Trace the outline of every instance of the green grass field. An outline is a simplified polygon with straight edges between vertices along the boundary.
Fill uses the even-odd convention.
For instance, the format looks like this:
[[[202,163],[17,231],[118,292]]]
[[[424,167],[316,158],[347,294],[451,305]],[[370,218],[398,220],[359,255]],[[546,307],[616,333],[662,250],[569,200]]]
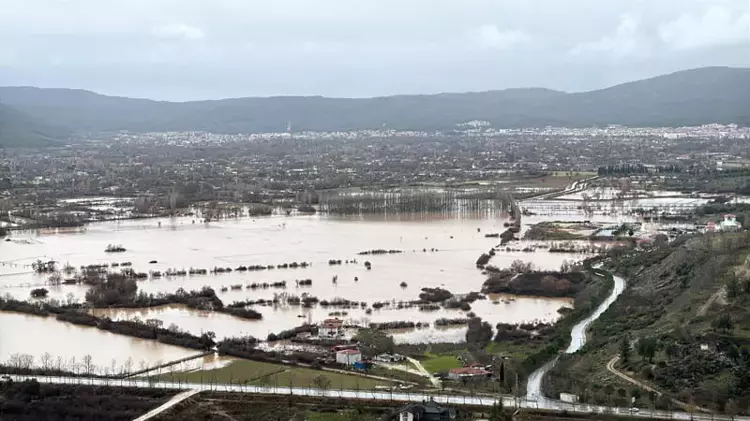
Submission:
[[[323,375],[329,378],[331,382],[329,388],[332,389],[373,389],[377,386],[382,386],[392,384],[389,382],[372,379],[359,376],[342,374],[303,368],[295,368],[276,374],[270,377],[269,384],[287,385],[291,384],[296,387],[302,387],[307,386],[316,387],[314,380],[318,376]]]
[[[310,421],[349,421],[353,419],[351,414],[338,413],[324,412],[319,412],[307,411],[305,420]]]
[[[592,177],[598,174],[595,172],[579,171],[581,172],[572,171],[574,172],[558,171],[552,173],[553,176],[560,177],[567,177],[572,175],[573,178],[578,179],[587,178]]]
[[[547,345],[545,344],[541,344],[537,346],[531,346],[520,344],[518,345],[506,342],[497,342],[493,341],[486,347],[486,351],[491,354],[511,358],[523,359],[528,356],[536,352],[540,348]]]
[[[443,355],[427,354],[428,359],[422,362],[422,364],[428,372],[432,373],[440,371],[447,371],[453,368],[458,368],[462,367],[461,362],[457,359],[455,355]]]
[[[261,362],[245,360],[237,360],[224,367],[210,370],[187,372],[176,372],[162,374],[159,379],[167,381],[198,383],[224,383],[258,385],[262,384],[283,386],[302,387],[315,386],[314,379],[321,375],[327,377],[330,381],[330,389],[372,389],[377,386],[388,385],[389,382],[353,375]]]

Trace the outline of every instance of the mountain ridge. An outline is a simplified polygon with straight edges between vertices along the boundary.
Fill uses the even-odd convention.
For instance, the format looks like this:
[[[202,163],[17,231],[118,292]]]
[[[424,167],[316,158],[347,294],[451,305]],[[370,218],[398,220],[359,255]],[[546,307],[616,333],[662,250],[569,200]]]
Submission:
[[[419,94],[402,94],[382,95],[367,97],[345,97],[318,95],[284,95],[228,97],[215,99],[203,99],[184,101],[175,101],[117,95],[102,94],[92,90],[82,88],[40,87],[28,85],[6,86],[0,86],[0,90],[57,91],[72,92],[82,94],[88,94],[101,97],[161,103],[180,104],[198,102],[212,102],[229,100],[248,99],[295,98],[318,98],[340,100],[362,100],[401,97],[427,97],[461,95],[486,94],[513,91],[546,91],[552,93],[576,95],[609,90],[617,87],[638,84],[654,80],[664,79],[677,75],[687,75],[715,71],[746,71],[750,72],[750,68],[725,66],[706,66],[702,67],[683,70],[620,83],[607,87],[589,90],[568,92],[539,86],[513,87],[500,89],[492,89],[476,91],[465,91],[459,92],[453,91]]]
[[[161,131],[208,131],[220,133],[284,132],[291,121],[293,130],[327,131],[388,128],[403,130],[452,130],[460,123],[472,120],[486,120],[496,127],[513,128],[555,126],[588,127],[595,125],[620,124],[627,126],[680,126],[713,123],[733,123],[750,126],[750,68],[707,67],[681,71],[591,91],[570,93],[535,87],[460,93],[446,93],[423,95],[399,95],[368,98],[339,98],[316,96],[245,97],[210,100],[175,102],[102,95],[81,89],[21,87],[0,87],[0,102],[13,108],[40,126],[55,127],[65,133],[107,132],[125,130],[136,132]]]

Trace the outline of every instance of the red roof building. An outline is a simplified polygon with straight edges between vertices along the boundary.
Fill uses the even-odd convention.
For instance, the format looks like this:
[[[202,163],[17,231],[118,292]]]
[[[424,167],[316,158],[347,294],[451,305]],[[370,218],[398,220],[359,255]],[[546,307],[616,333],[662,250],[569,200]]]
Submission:
[[[488,376],[492,373],[482,368],[463,367],[465,368],[455,368],[450,370],[448,376],[451,379],[455,380],[463,378],[471,377],[475,377]]]

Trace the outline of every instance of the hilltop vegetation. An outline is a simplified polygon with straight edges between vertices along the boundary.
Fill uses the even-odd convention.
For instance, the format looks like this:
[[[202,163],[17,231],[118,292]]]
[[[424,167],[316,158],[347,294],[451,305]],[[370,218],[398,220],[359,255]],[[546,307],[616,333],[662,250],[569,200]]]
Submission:
[[[750,279],[750,232],[732,234],[716,234],[677,239],[673,244],[645,251],[612,251],[611,269],[628,280],[628,287],[621,297],[591,326],[591,340],[578,355],[565,355],[546,379],[546,391],[553,396],[565,391],[579,394],[594,402],[624,404],[633,395],[641,405],[671,406],[670,399],[711,409],[730,412],[747,411],[750,407]],[[650,396],[647,392],[616,378],[605,366],[616,357],[620,357],[614,368],[665,393],[665,397]]]
[[[41,123],[78,133],[128,130],[133,132],[204,131],[219,133],[282,132],[292,120],[295,130],[328,131],[387,128],[413,130],[452,130],[457,124],[472,120],[487,120],[496,127],[543,127],[548,126],[588,127],[594,125],[621,124],[631,126],[686,126],[710,123],[734,123],[750,126],[750,110],[747,106],[747,99],[750,95],[750,69],[717,68],[713,67],[684,71],[595,91],[569,94],[541,88],[433,95],[406,95],[360,99],[305,97],[242,98],[178,103],[106,96],[83,90],[18,87],[0,88],[0,95],[5,103]],[[22,136],[13,142],[24,144]]]

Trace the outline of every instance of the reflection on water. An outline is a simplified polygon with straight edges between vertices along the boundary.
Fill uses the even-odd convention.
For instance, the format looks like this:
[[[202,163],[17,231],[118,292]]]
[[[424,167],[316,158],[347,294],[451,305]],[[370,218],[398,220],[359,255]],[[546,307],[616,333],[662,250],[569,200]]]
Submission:
[[[130,357],[130,367],[135,371],[144,365],[153,365],[160,361],[165,362],[187,357],[200,352],[151,341],[139,339],[57,321],[52,317],[41,317],[0,311],[0,361],[7,362],[13,354],[28,354],[34,357],[34,365],[42,365],[44,353],[49,353],[54,367],[61,366],[67,369],[78,370],[86,355],[90,355],[93,364],[102,369],[106,368],[113,372],[122,372]]]
[[[144,320],[153,318],[162,320],[166,327],[173,323],[182,329],[198,335],[206,331],[214,331],[219,338],[248,335],[264,340],[270,334],[293,328],[307,322],[317,323],[329,317],[331,311],[320,307],[308,308],[287,306],[271,307],[257,307],[264,317],[262,321],[246,320],[219,313],[194,310],[178,305],[172,305],[146,309],[99,309],[91,310],[94,314],[120,320],[138,317]],[[563,307],[572,307],[572,300],[492,295],[491,299],[477,301],[472,304],[472,312],[494,325],[501,322],[511,324],[532,321],[556,321],[560,316],[558,310]],[[365,326],[371,323],[378,323],[399,320],[428,323],[432,325],[438,318],[453,318],[466,317],[467,312],[456,310],[421,311],[416,308],[398,310],[384,308],[368,314],[362,309],[337,310],[348,314],[337,316],[349,325]],[[394,341],[410,343],[435,342],[462,342],[465,338],[466,327],[434,328],[435,327],[394,331]]]
[[[235,267],[252,264],[274,264],[296,261],[313,263],[306,269],[292,269],[148,280],[138,284],[146,292],[172,292],[180,287],[190,290],[209,285],[219,291],[222,286],[286,280],[290,286],[286,291],[297,294],[308,292],[322,299],[337,297],[360,301],[415,300],[421,287],[442,286],[457,294],[479,290],[485,277],[474,267],[477,256],[497,244],[497,239],[483,237],[485,233],[502,232],[505,219],[443,219],[435,217],[419,220],[384,221],[382,216],[374,220],[358,220],[354,218],[328,218],[316,216],[294,217],[274,217],[224,221],[208,224],[192,224],[190,218],[154,219],[92,224],[83,232],[45,235],[22,233],[35,241],[26,244],[13,242],[2,244],[2,261],[8,264],[0,267],[0,293],[7,292],[19,298],[27,298],[31,285],[44,282],[45,277],[39,276],[11,265],[29,264],[37,258],[48,258],[77,265],[129,261],[139,271],[191,268]],[[556,269],[566,259],[578,259],[580,255],[510,252],[494,256],[492,263],[500,267],[508,266],[515,259],[530,260],[540,269]],[[279,290],[242,290],[222,292],[219,296],[227,303],[237,300],[272,298]],[[86,290],[84,286],[63,285],[50,288],[50,297],[63,299],[69,292],[82,301]],[[404,250],[401,255],[356,256],[356,252],[379,248]],[[116,255],[105,253],[104,248],[111,243],[122,244],[128,251]],[[360,263],[329,267],[328,259],[356,259]],[[313,287],[295,289],[294,279],[313,278]],[[363,263],[366,259],[372,263],[372,270],[366,270]],[[400,288],[400,282],[406,282],[410,287]],[[338,283],[331,282],[332,276],[338,276]]]

